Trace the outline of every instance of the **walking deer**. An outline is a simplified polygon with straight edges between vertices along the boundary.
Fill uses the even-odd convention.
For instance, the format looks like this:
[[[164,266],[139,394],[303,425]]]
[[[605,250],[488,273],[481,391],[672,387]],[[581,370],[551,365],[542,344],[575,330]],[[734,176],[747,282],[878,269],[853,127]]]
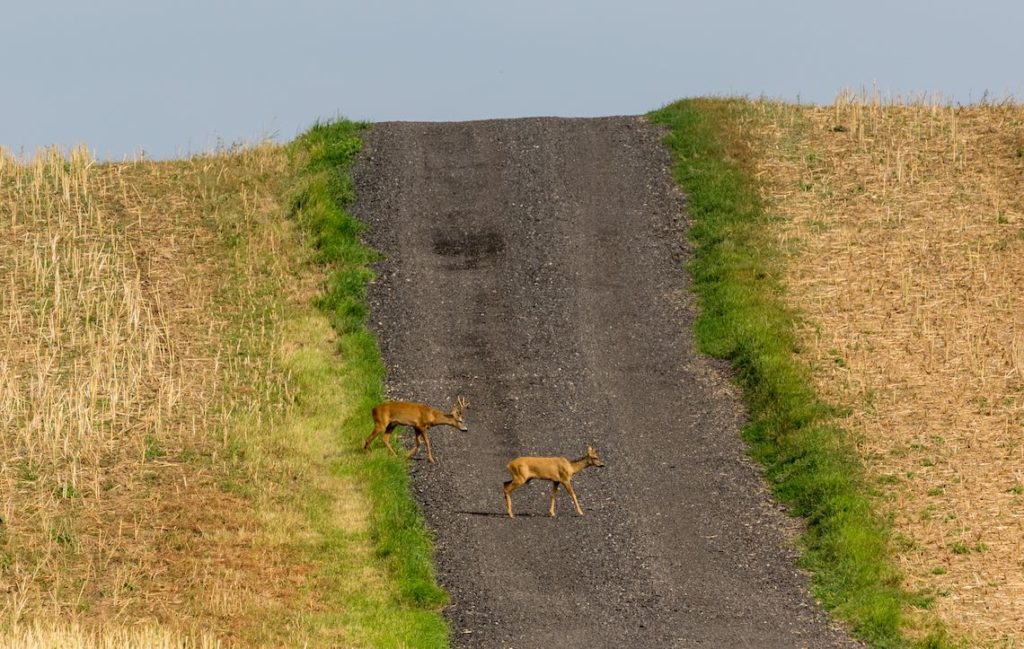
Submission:
[[[421,403],[399,401],[382,403],[373,408],[374,430],[364,443],[363,449],[367,451],[371,443],[377,436],[383,434],[382,441],[392,455],[397,455],[390,443],[390,437],[393,429],[397,426],[407,426],[413,428],[415,432],[414,446],[407,456],[411,458],[417,453],[421,445],[420,437],[426,446],[428,461],[434,463],[430,442],[427,432],[429,428],[439,425],[446,425],[454,427],[464,432],[468,430],[463,421],[463,415],[469,404],[463,397],[459,396],[455,405],[450,413],[443,412]]]
[[[572,477],[584,469],[591,466],[601,467],[605,466],[594,449],[588,446],[586,455],[572,462],[563,457],[518,457],[508,463],[507,468],[513,479],[503,483],[507,511],[510,518],[515,518],[512,509],[511,492],[534,479],[541,479],[553,482],[549,512],[551,517],[555,517],[555,498],[559,484],[563,485],[573,501],[577,514],[582,516],[584,514],[571,484]]]

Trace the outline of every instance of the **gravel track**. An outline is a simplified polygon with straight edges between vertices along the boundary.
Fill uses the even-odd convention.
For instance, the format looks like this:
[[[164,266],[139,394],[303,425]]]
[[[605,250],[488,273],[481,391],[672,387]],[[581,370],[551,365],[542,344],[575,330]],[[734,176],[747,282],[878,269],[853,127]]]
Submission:
[[[373,125],[355,172],[358,216],[369,225],[367,241],[385,255],[370,291],[371,322],[385,355],[388,395],[449,408],[458,393],[469,398],[468,433],[437,427],[431,435],[436,465],[421,456],[410,464],[417,499],[436,538],[438,577],[452,595],[448,615],[455,646],[488,648],[715,647],[857,647],[810,599],[792,547],[796,524],[773,504],[739,437],[745,413],[724,366],[695,352],[691,329],[695,309],[686,278],[685,200],[673,187],[659,130],[636,116],[592,119],[543,118],[453,123],[382,123]],[[575,516],[569,497],[560,489],[557,519],[547,517],[548,483],[530,483],[512,494],[517,519],[506,518],[501,487],[507,461],[518,455],[581,456],[589,443],[597,448],[608,467],[587,469],[573,480],[586,516]]]

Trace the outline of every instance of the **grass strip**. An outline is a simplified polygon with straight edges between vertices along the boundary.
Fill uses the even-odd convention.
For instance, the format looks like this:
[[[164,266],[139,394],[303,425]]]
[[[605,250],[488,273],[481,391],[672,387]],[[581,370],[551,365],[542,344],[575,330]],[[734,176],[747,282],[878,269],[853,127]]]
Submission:
[[[316,304],[327,317],[337,335],[337,350],[348,369],[342,383],[353,403],[348,417],[336,424],[344,447],[357,448],[372,426],[369,414],[373,405],[383,400],[383,378],[385,370],[376,340],[366,327],[366,285],[373,275],[369,267],[377,254],[358,239],[364,226],[347,210],[355,198],[349,168],[361,148],[360,133],[366,125],[341,120],[315,125],[289,145],[301,170],[299,183],[291,199],[291,214],[316,250],[316,261],[328,268],[328,280]],[[433,551],[430,535],[411,496],[410,481],[403,459],[382,454],[358,455],[352,460],[337,463],[334,470],[352,476],[364,485],[371,502],[370,527],[376,554],[396,581],[399,603],[430,613],[422,633],[417,633],[416,643],[402,646],[447,646],[449,632],[437,610],[447,602],[447,594],[437,585],[432,562]]]
[[[777,497],[808,522],[802,541],[804,566],[812,572],[812,592],[825,608],[850,625],[855,635],[877,647],[942,647],[950,645],[941,629],[913,641],[903,637],[904,609],[912,600],[888,554],[889,528],[873,509],[870,489],[848,434],[830,422],[836,413],[815,395],[807,369],[795,358],[794,315],[783,306],[779,268],[783,262],[770,237],[771,220],[763,209],[752,168],[757,144],[743,124],[752,120],[749,101],[730,99],[692,99],[677,102],[649,114],[650,120],[671,129],[663,141],[673,156],[675,179],[687,196],[695,258],[689,266],[701,307],[694,328],[701,351],[731,361],[748,403],[750,421],[743,433],[754,455],[763,465]]]

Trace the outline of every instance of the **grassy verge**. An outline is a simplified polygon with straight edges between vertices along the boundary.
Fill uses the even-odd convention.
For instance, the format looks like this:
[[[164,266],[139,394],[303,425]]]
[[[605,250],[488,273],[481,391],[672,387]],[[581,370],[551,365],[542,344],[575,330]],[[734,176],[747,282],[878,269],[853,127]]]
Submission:
[[[815,395],[805,368],[795,358],[794,315],[786,310],[779,297],[783,289],[777,278],[780,260],[768,232],[771,222],[762,209],[751,163],[756,144],[742,124],[752,118],[747,102],[736,100],[686,100],[651,113],[651,119],[672,129],[665,142],[675,158],[675,178],[687,195],[696,255],[690,267],[702,309],[695,327],[698,343],[704,352],[730,360],[746,393],[751,419],[744,433],[756,458],[762,462],[778,497],[809,523],[803,538],[805,566],[813,572],[813,595],[859,636],[877,647],[898,647],[910,644],[902,635],[903,611],[910,598],[901,587],[901,577],[888,556],[889,527],[874,512],[869,486],[846,433],[828,422],[834,412]],[[937,632],[914,643],[920,646],[944,646],[943,634]]]
[[[352,399],[345,412],[330,416],[343,449],[332,470],[363,485],[370,504],[369,526],[376,557],[384,563],[395,584],[394,608],[384,625],[397,639],[376,641],[374,646],[447,647],[447,627],[437,611],[447,600],[446,594],[436,583],[433,570],[431,540],[410,494],[409,480],[403,460],[382,454],[364,455],[357,449],[372,425],[369,415],[372,406],[381,401],[384,369],[375,339],[364,325],[366,284],[373,275],[368,266],[375,254],[357,238],[363,226],[346,210],[355,197],[347,170],[361,146],[359,135],[362,125],[344,121],[316,125],[290,145],[301,172],[299,182],[291,200],[291,214],[316,250],[316,261],[326,267],[329,274],[322,294],[316,304],[327,317],[336,335],[336,351],[345,367],[343,373],[334,376],[325,384],[335,384]]]

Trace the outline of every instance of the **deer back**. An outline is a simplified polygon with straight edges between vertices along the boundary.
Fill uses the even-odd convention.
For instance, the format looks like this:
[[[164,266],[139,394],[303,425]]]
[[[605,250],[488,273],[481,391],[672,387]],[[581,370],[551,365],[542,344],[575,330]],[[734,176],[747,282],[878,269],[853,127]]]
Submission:
[[[553,481],[564,481],[573,475],[572,467],[567,459],[563,457],[529,457],[525,456],[513,459],[507,466],[508,470],[513,476],[520,477],[525,480],[534,479],[541,479]]]
[[[420,427],[433,425],[448,418],[447,414],[421,403],[401,401],[382,403],[373,409],[374,420],[386,424],[395,423],[401,425]]]

